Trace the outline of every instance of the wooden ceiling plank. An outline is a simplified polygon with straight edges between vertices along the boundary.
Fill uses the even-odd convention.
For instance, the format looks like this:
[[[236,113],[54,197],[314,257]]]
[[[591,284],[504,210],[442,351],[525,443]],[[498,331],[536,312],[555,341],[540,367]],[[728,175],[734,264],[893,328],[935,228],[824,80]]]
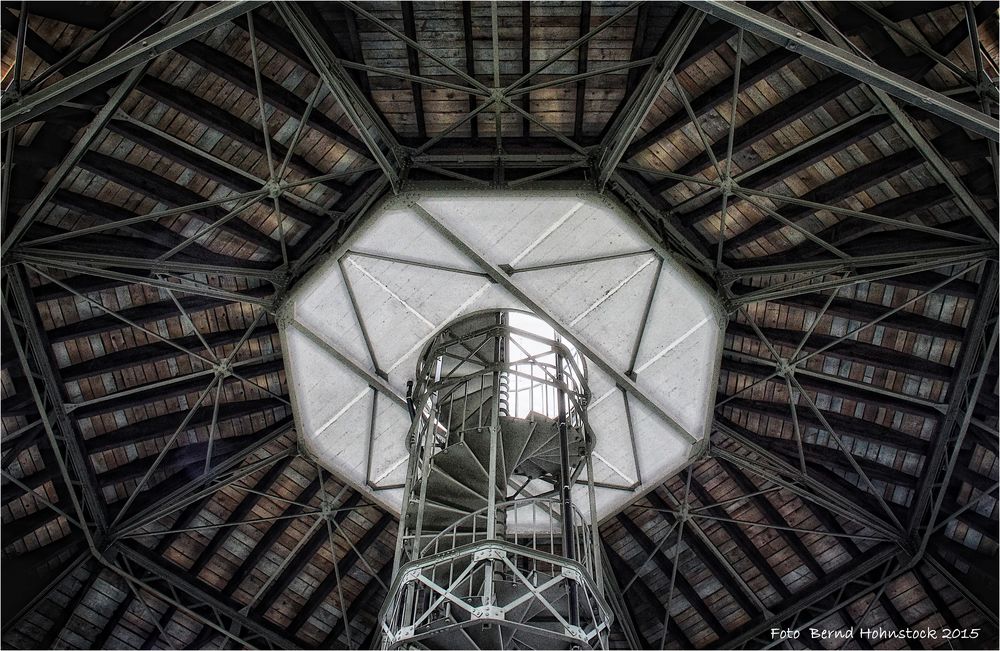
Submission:
[[[55,343],[112,331],[124,329],[130,327],[124,321],[108,313],[54,328],[48,331],[48,336],[51,342]],[[181,311],[173,300],[158,301],[114,311],[116,315],[135,323],[149,323],[182,315]],[[231,300],[198,296],[188,296],[177,299],[179,303],[189,315],[233,304]],[[270,288],[264,286],[247,290],[248,297],[262,297],[271,295]]]
[[[941,412],[913,402],[891,397],[877,391],[860,388],[857,383],[850,385],[800,372],[795,376],[801,386],[814,394],[822,394],[856,402],[858,407],[874,407],[896,412],[903,417],[913,416],[936,422],[942,417]],[[843,430],[851,435],[878,443],[887,443],[904,450],[910,450],[924,455],[928,442],[897,429],[824,409],[824,417],[839,431]],[[775,366],[767,359],[753,360],[741,354],[738,360],[730,357],[731,353],[724,352],[722,370],[729,373],[759,379],[769,378],[775,371]],[[807,422],[812,426],[824,429],[814,416],[800,406],[799,417],[800,422]],[[777,412],[787,414],[787,402],[773,407]],[[775,377],[776,386],[784,386],[784,380]]]
[[[231,576],[223,589],[223,593],[228,596],[232,595],[246,578],[257,566],[263,557],[291,524],[291,517],[300,514],[304,509],[296,504],[290,504],[281,514],[284,519],[274,522]],[[319,492],[321,487],[319,478],[315,478],[294,497],[295,501],[301,504],[309,503]]]
[[[244,91],[256,96],[256,85],[253,70],[239,61],[199,41],[189,41],[175,49],[178,53],[221,78],[233,84]],[[308,102],[271,79],[262,77],[262,85],[265,102],[271,105],[292,117],[297,119],[305,113]],[[369,157],[368,152],[363,143],[334,120],[318,111],[313,111],[310,116],[309,126],[364,156]]]
[[[187,413],[187,409],[160,416],[139,420],[86,441],[87,451],[92,454],[117,448],[126,445],[169,436],[183,421]],[[280,399],[268,397],[220,404],[218,416],[219,422],[238,419],[250,414],[284,407],[284,403]],[[196,410],[189,422],[187,429],[194,429],[212,423],[213,405],[207,405]],[[121,472],[110,471],[97,476],[106,483],[121,480],[112,478]],[[140,466],[143,459],[138,459],[133,462]]]
[[[762,616],[763,612],[759,605],[753,602],[734,581],[731,575],[732,570],[726,568],[716,557],[705,542],[708,536],[693,535],[689,534],[685,541],[695,554],[726,590],[732,598],[751,619]],[[657,511],[658,515],[671,526],[678,523],[677,518],[671,513],[673,509],[660,496],[655,489],[646,495],[646,498]]]
[[[169,385],[157,380],[129,387],[129,391],[136,391],[124,396],[111,398],[73,409],[72,416],[78,419],[89,418],[116,411],[140,407],[148,403],[178,397],[197,392],[204,388],[207,378],[200,373],[188,380],[183,380],[184,374],[178,373],[172,377]],[[233,367],[243,378],[251,379],[274,373],[278,373],[283,370],[283,361],[279,358],[248,364],[239,364]],[[223,380],[223,387],[231,387],[242,382],[240,378],[229,376]]]
[[[293,580],[301,574],[324,544],[329,544],[327,526],[320,526],[315,530],[310,538],[299,548],[280,574],[269,586],[267,590],[259,599],[250,612],[252,617],[263,617],[281,595],[289,586]],[[338,509],[334,517],[338,524],[342,523],[361,500],[361,494],[355,491],[351,491],[348,497],[336,507]],[[290,631],[296,630],[293,626]]]
[[[235,531],[236,527],[228,525],[244,521],[261,499],[273,486],[284,473],[292,461],[292,457],[286,457],[273,465],[253,484],[253,492],[247,492],[226,519],[225,524],[217,529],[208,543],[197,556],[189,571],[193,575],[198,575],[212,560],[218,552]]]
[[[950,365],[934,362],[913,354],[908,354],[881,346],[860,341],[846,340],[821,354],[825,357],[830,357],[866,365],[906,372],[918,376],[948,382],[951,378],[954,370]],[[802,332],[794,329],[765,327],[758,327],[771,343],[796,348],[802,339]],[[727,325],[726,334],[756,342],[760,339],[751,327],[739,321],[733,320]],[[836,336],[813,333],[801,350],[808,353],[821,349],[836,340]]]
[[[422,139],[427,138],[427,132],[425,119],[422,86],[414,81],[410,81],[411,91],[418,136]],[[414,41],[418,40],[414,15],[414,6],[412,2],[404,1],[399,4],[402,11],[404,31],[407,37]],[[407,47],[406,52],[409,74],[420,77],[421,73],[418,54],[414,48]]]
[[[655,565],[668,577],[676,577],[675,588],[713,631],[718,638],[723,638],[727,636],[727,631],[712,611],[701,598],[681,571],[674,572],[674,564],[661,550],[657,550],[655,546],[642,529],[623,513],[619,513],[616,517],[630,535],[639,545],[646,555],[652,555]]]
[[[785,600],[791,597],[791,593],[774,569],[738,524],[727,521],[719,521],[720,526],[733,541],[750,563],[757,568],[781,599]],[[717,501],[696,477],[692,476],[690,485],[692,493],[703,505],[714,505]],[[728,513],[722,507],[713,506],[706,508],[709,512],[721,517],[728,517]]]
[[[204,197],[182,185],[173,182],[149,170],[91,150],[80,160],[80,167],[92,173],[114,182],[132,191],[154,198],[172,208],[194,205],[207,201]],[[273,255],[280,253],[280,243],[238,217],[222,224],[217,230],[229,233],[256,247],[260,248]],[[209,227],[221,219],[227,212],[216,205],[192,210],[188,213]]]
[[[197,121],[229,137],[259,154],[266,155],[266,146],[262,131],[225,110],[181,87],[173,85],[151,76],[148,76],[139,83],[139,90],[143,93]],[[305,178],[319,177],[324,173],[306,160],[301,154],[293,153],[289,160],[289,166]],[[349,190],[347,184],[337,180],[326,180],[319,182],[339,194],[344,194]],[[284,160],[288,153],[286,146],[272,138],[271,145],[273,154],[276,159]]]
[[[916,149],[907,149],[849,171],[828,182],[814,188],[802,195],[801,199],[822,204],[831,204],[856,194],[924,163],[924,159]],[[785,224],[765,216],[764,219],[725,241],[725,246],[731,249],[739,248],[785,228]],[[816,212],[807,206],[795,206],[787,209],[780,209],[778,214],[793,223],[799,223]],[[953,148],[953,156],[964,156],[966,152],[982,157],[979,145],[969,141]],[[934,143],[940,150],[955,144],[957,133],[951,132],[935,139]]]
[[[156,362],[177,357],[184,354],[164,342],[155,341],[147,345],[110,352],[91,359],[61,368],[60,373],[64,381],[69,382],[110,373],[134,366]],[[245,333],[244,327],[216,332],[203,332],[202,337],[214,349],[237,343]],[[270,337],[277,333],[277,325],[272,322],[260,325],[255,329],[250,341],[256,341]],[[197,352],[206,352],[200,345],[201,341],[195,334],[172,340],[182,347]]]
[[[638,593],[636,597],[631,597],[626,593],[626,600],[630,605],[634,601],[653,608],[659,622],[666,620],[666,612],[655,593],[648,587],[641,577],[637,576],[634,579],[633,587]],[[605,545],[605,550],[613,570],[620,583],[632,576],[633,571],[623,559],[609,545]],[[680,648],[692,650],[695,646],[675,620],[671,617],[668,621],[669,634],[675,639],[681,642]],[[646,639],[637,625],[636,630],[644,649],[651,649],[655,647]]]
[[[289,635],[293,636],[300,631],[316,610],[343,579],[359,559],[359,554],[363,554],[379,537],[393,519],[388,513],[383,513],[377,522],[366,531],[356,544],[352,546],[338,562],[336,571],[331,569],[310,595],[305,603],[299,610],[287,629]],[[349,511],[343,511],[335,516],[343,521],[339,516],[344,513],[349,515]],[[375,580],[371,579],[369,584],[379,585]],[[346,619],[343,613],[339,621]]]
[[[355,599],[351,603],[347,610],[346,617],[341,617],[337,619],[330,631],[321,643],[318,648],[325,649],[337,648],[340,636],[344,632],[347,621],[356,622],[359,615],[366,610],[373,601],[384,592],[383,584],[389,585],[392,578],[393,561],[389,559],[384,562],[375,579],[370,580]],[[358,648],[370,648],[369,644],[362,644]],[[373,628],[376,632],[379,626],[376,624]]]
[[[727,460],[719,458],[718,462],[727,474],[736,484],[744,494],[755,494],[749,499],[764,516],[767,522],[787,528],[789,524],[767,496],[759,493],[759,489],[753,481],[736,466]],[[811,571],[816,579],[821,579],[826,576],[826,572],[796,533],[785,529],[778,529],[779,534]],[[822,536],[822,531],[817,533]]]

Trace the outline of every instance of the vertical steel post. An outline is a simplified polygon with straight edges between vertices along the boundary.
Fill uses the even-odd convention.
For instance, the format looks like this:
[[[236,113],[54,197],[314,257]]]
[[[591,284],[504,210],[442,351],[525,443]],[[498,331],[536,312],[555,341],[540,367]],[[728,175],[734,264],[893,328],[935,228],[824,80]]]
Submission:
[[[567,559],[576,560],[573,538],[574,529],[571,492],[572,482],[572,472],[569,459],[569,436],[567,418],[567,397],[565,389],[564,356],[557,351],[556,356],[556,371],[558,406],[558,419],[560,466],[560,489],[562,528],[562,555]],[[569,620],[572,625],[579,626],[579,604],[575,583],[569,582],[567,585],[569,601]],[[555,336],[559,342],[559,335]]]

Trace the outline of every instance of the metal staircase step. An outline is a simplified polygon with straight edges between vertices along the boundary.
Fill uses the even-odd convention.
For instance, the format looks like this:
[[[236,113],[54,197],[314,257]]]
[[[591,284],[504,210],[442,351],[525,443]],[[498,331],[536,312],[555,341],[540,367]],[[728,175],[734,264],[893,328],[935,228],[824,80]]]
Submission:
[[[490,428],[488,426],[478,429],[470,430],[465,433],[465,442],[484,468],[489,468],[490,450],[490,441],[491,435]],[[504,451],[506,443],[501,431],[501,436],[498,440],[497,460],[498,458],[497,481],[498,489],[506,486],[508,474],[506,468]]]
[[[456,400],[450,408],[450,413],[439,414],[442,420],[450,419],[449,428],[450,433],[455,434],[462,430],[467,430],[481,426],[487,428],[490,424],[490,419],[492,412],[492,388],[486,393],[478,391],[464,398]],[[463,404],[465,410],[463,419]]]
[[[505,416],[501,416],[499,420],[503,438],[504,459],[505,467],[510,475],[522,460],[524,451],[538,425],[536,421],[533,421]]]
[[[479,495],[485,496],[488,482],[488,474],[486,467],[463,440],[434,455],[432,462],[439,470],[458,480]]]
[[[423,515],[423,529],[424,533],[441,531],[449,527],[462,518],[473,512],[467,510],[428,500],[425,504]],[[477,531],[485,531],[485,517],[477,517],[478,522]],[[417,516],[416,508],[408,515],[408,519],[415,524]],[[465,529],[472,531],[472,518],[469,518],[467,527],[463,526],[459,531]]]
[[[479,509],[485,506],[487,501],[485,496],[468,486],[459,479],[437,467],[432,465],[427,478],[426,497],[430,501],[471,512]]]

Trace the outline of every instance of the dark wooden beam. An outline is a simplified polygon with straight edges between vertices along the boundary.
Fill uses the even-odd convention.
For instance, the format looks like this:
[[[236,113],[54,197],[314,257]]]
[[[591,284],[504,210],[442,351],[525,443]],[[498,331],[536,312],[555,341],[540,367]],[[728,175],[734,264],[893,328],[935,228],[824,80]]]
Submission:
[[[310,595],[306,602],[296,615],[287,629],[290,636],[294,636],[306,623],[337,585],[338,578],[342,580],[350,571],[359,559],[359,553],[363,554],[380,535],[393,519],[388,513],[383,513],[379,520],[370,527],[354,546],[337,562],[337,571],[331,570],[317,586]],[[340,608],[345,608],[344,604],[340,604]]]
[[[122,207],[85,195],[66,190],[57,190],[52,199],[52,203],[74,213],[108,224],[120,222],[138,217],[137,213]],[[186,237],[154,220],[123,226],[122,231],[146,240],[163,248],[163,253],[184,242]],[[178,254],[181,259],[188,258],[194,261],[200,261],[211,264],[237,264],[237,259],[215,253],[194,241]],[[72,241],[64,240],[63,246],[72,245]],[[239,261],[241,267],[253,262]]]
[[[727,631],[712,611],[701,598],[679,568],[675,575],[674,564],[662,551],[658,550],[642,529],[624,514],[619,513],[616,517],[628,533],[639,545],[646,555],[652,555],[655,564],[666,577],[675,577],[674,587],[711,629],[718,638],[726,637]]]
[[[426,138],[427,134],[422,91],[422,85],[412,81],[410,84],[418,136],[422,139]],[[414,3],[406,1],[402,1],[400,7],[402,12],[404,32],[408,38],[417,43],[418,39],[414,14]],[[418,53],[413,47],[405,46],[409,72],[413,76],[420,76],[420,66]]]
[[[463,19],[463,27],[466,73],[476,79],[474,40],[471,15],[472,3],[468,2],[462,2],[461,7]],[[473,139],[478,139],[478,116],[470,121],[470,134]],[[477,107],[476,96],[469,94],[468,103],[468,111],[472,113]],[[524,129],[524,136],[530,135],[528,129]],[[523,20],[524,25],[530,21]],[[522,3],[522,12],[524,9],[524,3]],[[524,47],[522,43],[522,53]],[[528,46],[530,49],[530,40]]]
[[[392,577],[393,561],[389,558],[378,571],[377,578],[370,579],[357,597],[352,601],[347,609],[347,617],[341,617],[336,621],[328,634],[318,648],[323,649],[333,649],[339,647],[339,638],[345,632],[346,621],[351,620],[353,629],[358,617],[370,604],[384,592],[383,584],[389,585]],[[377,621],[374,625],[374,630],[379,630]],[[357,648],[370,648],[369,646],[363,645]]]
[[[330,545],[327,526],[324,524],[319,526],[305,542],[302,546],[298,548],[288,564],[281,573],[269,586],[267,590],[260,598],[257,603],[250,611],[251,617],[259,618],[264,616],[277,599],[288,587],[295,578],[299,576],[323,545]],[[340,525],[350,514],[352,509],[361,501],[361,493],[352,491],[343,503],[337,506],[338,511],[334,516],[334,520]]]
[[[253,69],[239,61],[197,40],[190,40],[175,48],[176,52],[246,92],[257,96],[256,83]],[[296,119],[304,115],[307,105],[306,101],[267,77],[262,77],[262,86],[265,102]],[[335,121],[318,111],[313,111],[308,124],[312,128],[344,145],[367,158],[369,154],[363,143]]]
[[[880,320],[881,326],[910,332],[959,341],[964,338],[964,329],[941,320],[902,310]],[[883,316],[889,309],[866,301],[836,298],[827,307],[826,314],[864,323]],[[823,294],[810,294],[797,295],[793,297],[773,299],[769,302],[797,308],[810,312],[819,313],[823,308],[829,297]],[[753,289],[746,286],[734,286],[734,292],[742,293]]]
[[[586,85],[586,80],[582,79],[576,82],[575,95],[575,105],[573,138],[578,142],[583,139],[583,121],[585,109]],[[591,30],[591,2],[581,2],[579,33],[581,38]],[[578,47],[577,58],[577,74],[587,73],[589,53],[589,40]]]
[[[752,63],[742,67],[739,88],[741,92],[798,59],[798,55],[783,48],[778,48],[765,54]],[[626,160],[634,156],[678,130],[688,123],[689,118],[685,110],[681,110],[668,118],[635,140],[625,153]],[[722,102],[731,97],[734,80],[731,76],[722,80],[700,95],[690,101],[691,107],[695,115],[699,117],[709,112]]]
[[[826,204],[834,203],[903,173],[925,162],[924,158],[918,150],[911,148],[855,168],[826,183],[814,188],[801,196],[802,200]],[[945,157],[954,160],[971,155],[978,158],[983,158],[983,148],[981,143],[965,137],[956,130],[934,139],[932,143]],[[765,237],[787,227],[782,223],[765,214],[762,220],[726,241],[727,248],[735,249]],[[793,224],[802,221],[818,211],[799,205],[795,205],[783,209],[779,207],[776,211]]]
[[[858,403],[862,406],[897,412],[903,417],[914,416],[934,421],[940,420],[941,413],[929,407],[899,398],[894,398],[875,391],[876,385],[869,390],[804,373],[797,373],[795,378],[802,388],[814,395],[820,394]],[[843,429],[851,435],[923,454],[927,446],[927,441],[890,427],[876,424],[862,418],[855,418],[833,411],[821,410],[825,418],[838,432]],[[768,378],[776,371],[774,365],[765,360],[750,360],[743,356],[734,360],[730,353],[723,352],[722,369],[728,373],[758,379]],[[800,421],[820,429],[824,429],[806,402],[802,401],[797,407]],[[784,389],[785,383],[782,377],[771,378],[773,384]],[[777,403],[778,410],[787,413],[787,401]]]
[[[237,467],[267,444],[287,434],[293,428],[293,419],[288,410],[283,409],[284,414],[276,417],[264,413],[250,414],[249,418],[272,423],[250,433],[224,439],[217,439],[209,466],[211,472],[221,469],[232,469]],[[155,484],[155,490],[143,491],[134,502],[133,509],[134,513],[147,513],[165,505],[165,499],[179,497],[204,479],[204,462],[207,455],[207,446],[204,442],[186,446],[188,457],[187,462],[178,462],[165,470],[173,472]],[[251,419],[251,427],[257,426],[256,422]],[[146,471],[136,464],[138,470]],[[178,458],[184,457],[177,452]],[[243,426],[242,431],[249,429]],[[191,463],[192,458],[197,460]]]
[[[134,420],[127,425],[87,440],[86,445],[87,451],[91,454],[170,435],[180,426],[190,411],[182,408],[178,411],[141,420]],[[218,411],[218,422],[223,422],[238,419],[250,414],[284,408],[285,404],[280,399],[268,397],[259,399],[225,403],[220,403]],[[186,426],[187,430],[209,425],[212,420],[213,406],[209,404],[201,407],[195,411]],[[140,466],[151,459],[138,459],[98,476],[105,482],[120,481],[119,475],[131,476],[130,470],[132,462]]]
[[[849,605],[838,610],[845,626],[854,629],[857,625],[857,619],[851,614]],[[861,649],[872,649],[874,648],[865,636],[857,635],[856,642]]]
[[[239,193],[253,192],[263,187],[261,182],[233,171],[212,159],[207,154],[197,153],[153,132],[126,121],[114,120],[109,123],[108,130],[136,143],[148,150],[160,155]],[[307,227],[313,227],[323,220],[323,216],[305,209],[293,202],[287,200],[282,202],[282,214],[295,220]],[[280,165],[280,160],[275,160],[275,166]]]
[[[179,380],[161,387],[158,379],[128,387],[135,392],[124,396],[113,397],[103,401],[74,409],[71,417],[78,419],[90,418],[115,411],[141,407],[149,403],[185,396],[189,394],[196,394],[206,387],[211,378],[204,376],[193,377],[187,380],[182,380],[184,373],[178,371],[173,379]],[[242,365],[235,368],[241,376],[250,380],[266,375],[283,371],[283,359],[274,359],[258,363]],[[232,387],[242,382],[239,378],[228,376],[221,381],[224,387]]]
[[[123,583],[120,587],[124,592],[124,596],[121,602],[118,603],[108,617],[100,631],[95,638],[93,648],[98,649],[108,649],[111,637],[118,625],[125,621],[125,616],[135,598],[134,594],[127,585]]]
[[[685,542],[719,582],[726,590],[732,598],[751,619],[764,616],[758,605],[747,597],[745,593],[734,582],[730,571],[726,569],[709,547],[697,536],[688,535]],[[662,518],[671,526],[678,524],[676,517],[667,511],[674,510],[660,496],[655,489],[646,495],[646,499]]]
[[[182,509],[175,519],[171,521],[169,527],[172,529],[183,529],[189,527],[202,511],[204,508],[215,496],[214,494],[209,494],[201,498],[192,502]],[[154,548],[156,554],[162,556],[168,551],[172,544],[181,534],[176,532],[162,535]],[[191,571],[192,575],[196,575],[197,571]]]
[[[879,604],[889,617],[897,631],[905,631],[909,629],[909,626],[904,618],[888,594],[884,590],[879,597]],[[924,648],[919,644],[907,638],[903,641],[907,648]]]
[[[833,75],[752,118],[737,128],[734,137],[734,155],[756,142],[858,85],[857,81],[837,75]],[[922,55],[906,57],[891,39],[879,39],[880,50],[874,57],[878,64],[915,79],[919,79],[926,75],[936,64]],[[961,22],[934,46],[938,51],[947,54],[967,37],[965,25]],[[676,171],[681,174],[695,176],[712,164],[707,153],[703,152]],[[728,144],[727,137],[722,137],[712,145],[713,151],[717,158],[724,157]],[[799,164],[786,167],[787,175],[799,169],[798,165],[807,165],[816,153],[812,157],[801,153],[797,158]],[[653,191],[658,193],[666,191],[679,182],[672,180],[665,180],[653,186]],[[833,141],[834,149],[830,154],[842,148]],[[865,25],[873,25],[868,20]],[[985,148],[980,153],[985,156]]]
[[[826,576],[826,572],[809,550],[797,533],[785,529],[779,529],[778,533],[795,553],[809,569],[817,580],[821,580]],[[751,496],[750,501],[761,513],[767,522],[782,527],[789,527],[788,522],[766,495],[758,494]],[[744,494],[748,495],[757,493],[761,490],[754,482],[735,465],[724,459],[718,459],[718,463]]]
[[[154,341],[146,345],[110,352],[79,363],[63,367],[60,371],[63,380],[68,382],[110,373],[141,364],[153,363],[186,355],[166,342]],[[214,349],[237,343],[247,331],[243,328],[201,334],[208,345]],[[255,329],[249,341],[253,342],[272,337],[278,330],[276,323],[263,323]],[[184,348],[201,353],[205,353],[197,334],[170,340]]]
[[[48,330],[48,337],[53,343],[61,342],[130,327],[117,318],[108,314],[107,313]],[[115,313],[126,319],[140,324],[153,322],[174,317],[180,316],[180,311],[175,303],[170,299],[119,310]],[[185,296],[177,301],[189,315],[234,303],[233,301],[199,296]],[[258,298],[272,295],[271,288],[264,286],[244,291],[248,297]]]
[[[868,209],[869,213],[902,221],[908,218],[921,215],[935,207],[953,201],[954,197],[949,189],[942,184],[928,187],[884,201]],[[861,248],[871,248],[864,243],[872,235],[885,237],[885,226],[860,219],[842,219],[833,225],[815,233],[819,239],[840,248],[846,253],[852,254],[859,249],[858,242]],[[830,255],[827,251],[818,244],[808,240],[785,250],[781,259],[786,262]],[[936,227],[966,234],[978,234],[979,230],[971,232],[966,226],[966,218],[956,209],[957,219]],[[976,187],[979,175],[973,173],[961,179],[972,189]],[[891,232],[894,237],[904,236],[909,240],[915,233],[902,228]],[[944,288],[949,294],[957,291],[952,288]]]
[[[852,340],[846,340],[821,353],[822,357],[841,359],[853,362],[944,381],[950,381],[954,370],[951,366],[931,361],[912,354],[908,354],[878,345]],[[763,327],[759,329],[769,341],[780,346],[797,347],[803,338],[803,332],[799,330]],[[726,336],[737,337],[759,343],[759,338],[753,328],[741,321],[731,320],[726,327]],[[811,353],[834,342],[838,338],[831,335],[813,333],[803,347],[803,352]]]
[[[931,602],[948,627],[952,629],[960,629],[962,627],[958,619],[949,605],[945,600],[940,590],[935,588],[932,584],[925,568],[925,564],[919,563],[914,568],[912,573],[917,580],[921,588],[926,596]]]
[[[92,173],[116,183],[130,190],[156,199],[172,208],[194,205],[204,202],[206,198],[182,185],[173,182],[152,171],[91,150],[80,160],[80,167]],[[231,234],[252,245],[263,249],[274,255],[280,254],[280,245],[278,241],[266,235],[238,217],[219,226],[217,230]],[[192,210],[187,213],[207,225],[211,225],[225,216],[227,211],[218,206]]]
[[[720,526],[748,560],[761,574],[783,601],[792,595],[769,562],[739,525],[729,521],[719,521]],[[704,505],[714,504],[718,501],[707,489],[703,487],[698,479],[692,475],[690,482],[691,490],[695,497]],[[708,512],[720,517],[730,517],[724,508],[716,506],[707,507]]]
[[[106,26],[111,21],[111,8],[102,4],[94,5],[93,10],[80,11],[77,2],[45,0],[47,1],[31,1],[25,3],[29,16],[48,19],[92,30],[98,30]],[[22,3],[16,0],[6,0],[2,3],[2,7],[20,10]]]
[[[51,509],[39,503],[37,510],[29,514],[18,517],[8,522],[4,522],[0,530],[2,537],[2,544],[5,548],[58,520],[64,517]],[[54,543],[59,541],[61,537],[53,538],[40,546]],[[3,489],[6,494],[7,488],[6,484]],[[62,500],[56,500],[57,505]],[[9,556],[16,556],[12,552]]]
[[[807,471],[813,478],[825,483],[847,499],[873,514],[883,513],[883,507],[866,488],[848,480],[844,476],[855,473],[839,448],[823,448],[817,451],[814,445],[804,448]],[[768,436],[744,427],[725,415],[717,414],[716,421],[766,450],[792,467],[798,467],[800,462],[796,442],[789,440]],[[841,524],[833,514],[809,500],[803,501],[830,531],[838,533],[843,531]],[[853,557],[859,555],[860,551],[851,539],[842,537],[837,540]],[[905,508],[889,501],[889,505],[897,517],[905,517]],[[905,488],[913,488],[909,476],[905,474]],[[856,458],[860,466],[873,465],[866,461]]]
[[[38,469],[31,473],[18,478],[21,483],[30,490],[26,490],[12,482],[4,482],[2,486],[2,505],[7,505],[21,498],[29,492],[33,492],[50,482],[56,485],[57,480],[61,479],[54,458],[51,463],[47,463],[43,468]]]
[[[258,153],[266,155],[266,144],[262,130],[246,122],[213,103],[205,100],[183,88],[173,85],[154,77],[148,76],[140,82],[138,88],[141,92],[227,136]],[[325,173],[307,161],[302,155],[295,153],[289,158],[289,167],[305,178],[317,177]],[[288,153],[286,146],[272,138],[271,145],[273,155],[277,161],[284,160]],[[349,190],[344,182],[335,180],[327,180],[320,183],[341,195]],[[258,20],[254,26],[259,30]]]
[[[167,452],[157,469],[157,473],[169,476],[180,473],[190,479],[203,474],[208,447],[207,441],[174,447]],[[139,458],[97,475],[98,484],[105,487],[143,477],[156,457],[148,456]],[[249,443],[267,435],[268,429],[215,440],[213,446],[212,465],[217,465],[218,460],[227,459],[234,450],[243,450]],[[247,401],[240,403],[233,403],[233,407],[226,415],[228,420],[261,412],[268,408],[273,409],[281,403],[273,399],[268,401]],[[159,485],[156,489],[157,497],[161,497],[166,491]],[[143,490],[150,491],[155,487],[148,482]],[[171,435],[173,430],[161,432],[161,436]],[[224,418],[220,410],[220,422]],[[142,507],[138,504],[137,511]]]
[[[825,79],[802,91],[784,100],[774,107],[759,113],[735,128],[733,149],[734,157],[747,148],[798,119],[812,112],[855,86],[857,82],[845,77],[835,75]],[[702,152],[676,170],[677,174],[696,176],[712,164],[707,153]],[[728,145],[728,136],[723,136],[712,145],[714,155],[720,160],[725,157]],[[672,179],[665,179],[654,184],[651,189],[656,193],[664,193],[680,182]]]
[[[292,457],[285,457],[271,466],[252,486],[253,492],[247,492],[225,520],[225,526],[218,528],[212,536],[208,543],[196,557],[189,571],[193,575],[198,575],[205,566],[214,558],[216,554],[238,528],[234,524],[245,520],[258,503],[284,473],[292,461]]]
[[[651,608],[656,616],[655,621],[662,622],[667,619],[665,610],[659,598],[647,585],[641,577],[635,576],[633,587],[637,594],[635,598],[626,593],[624,597],[627,603],[636,603]],[[610,546],[605,545],[605,551],[619,583],[631,581],[634,571]],[[677,623],[675,619],[671,617],[668,621],[668,633],[680,643],[678,648],[685,649],[694,649],[695,645]],[[643,636],[639,626],[640,622],[637,620],[636,634],[640,636],[640,641],[645,649],[651,649],[655,647]]]
[[[307,504],[319,493],[321,486],[319,478],[315,478],[306,487],[302,489],[294,499],[298,504],[291,504],[284,509],[281,515],[283,519],[274,522],[235,571],[221,591],[226,595],[232,595],[246,578],[258,565],[264,556],[289,527],[294,517],[302,513],[305,509],[299,504]]]
[[[808,467],[826,469],[835,468],[846,474],[857,474],[841,449],[837,447],[835,442],[831,441],[829,446],[804,441],[802,449]],[[852,455],[858,465],[872,481],[879,481],[909,489],[916,488],[917,478],[907,473],[857,455]],[[798,454],[797,443],[793,440],[774,437],[755,433],[752,440],[763,447],[780,452],[791,462],[797,464]],[[861,488],[854,489],[863,492]]]

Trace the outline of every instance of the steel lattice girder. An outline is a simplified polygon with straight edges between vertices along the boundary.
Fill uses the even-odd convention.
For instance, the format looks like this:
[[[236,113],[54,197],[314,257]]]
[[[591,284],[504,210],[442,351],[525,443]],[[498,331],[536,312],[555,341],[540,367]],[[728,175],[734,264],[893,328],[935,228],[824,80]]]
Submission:
[[[1000,140],[1000,130],[995,119],[960,103],[944,95],[813,36],[746,6],[735,2],[711,0],[684,0],[686,4],[808,58],[907,102],[918,106],[966,129],[996,142]]]
[[[103,499],[98,490],[92,467],[85,456],[77,431],[64,409],[63,388],[53,368],[46,339],[37,320],[37,311],[22,269],[11,267],[3,273],[25,338],[23,343],[17,340],[17,333],[10,306],[4,301],[4,317],[11,331],[17,353],[24,368],[25,377],[38,376],[41,380],[44,394],[35,389],[35,384],[30,382],[36,405],[66,485],[77,512],[77,519],[82,524],[89,543],[93,544],[91,524],[98,536],[103,536],[107,527],[107,516]],[[66,474],[71,470],[77,477],[88,479],[81,483],[82,503],[77,500],[75,484]],[[65,448],[67,463],[62,461],[59,438]],[[82,511],[85,506],[89,514],[87,518]],[[29,368],[32,360],[36,368]],[[49,405],[43,404],[47,398]]]
[[[406,154],[383,121],[363,95],[301,8],[293,2],[275,4],[277,9],[309,58],[317,73],[340,104],[374,158],[391,184],[393,191],[398,191],[402,178],[403,171],[400,161]]]
[[[918,491],[911,506],[912,517],[907,526],[911,535],[918,535],[920,528],[924,529],[919,542],[919,551],[924,552],[934,527],[949,480],[977,401],[997,344],[996,305],[998,289],[998,270],[996,262],[990,262],[984,272],[981,289],[962,349],[963,353],[961,363],[951,384],[951,397],[947,411],[938,431],[933,450],[927,461]],[[941,483],[935,494],[934,488]],[[939,476],[944,471],[944,480]]]
[[[158,598],[182,610],[228,637],[249,646],[248,641],[231,632],[219,618],[226,620],[265,640],[276,649],[300,649],[300,645],[269,627],[249,617],[232,605],[191,582],[169,567],[124,544],[117,543],[112,546],[110,555],[120,557],[123,563],[112,568],[128,580],[136,581]],[[132,570],[135,565],[146,573],[140,577]],[[189,602],[184,601],[184,597],[190,598]]]
[[[598,161],[598,189],[602,190],[615,172],[618,164],[657,98],[665,82],[673,73],[675,67],[682,58],[687,48],[696,35],[704,17],[703,13],[685,8],[685,13],[680,19],[675,32],[658,54],[654,62],[641,81],[637,92],[631,97],[618,120],[609,128],[600,148],[601,155]]]
[[[6,107],[0,120],[0,130],[5,132],[20,124],[32,120],[50,109],[65,103],[113,78],[126,72],[185,42],[209,31],[264,4],[264,0],[243,0],[236,2],[219,2],[196,13],[128,47]]]

